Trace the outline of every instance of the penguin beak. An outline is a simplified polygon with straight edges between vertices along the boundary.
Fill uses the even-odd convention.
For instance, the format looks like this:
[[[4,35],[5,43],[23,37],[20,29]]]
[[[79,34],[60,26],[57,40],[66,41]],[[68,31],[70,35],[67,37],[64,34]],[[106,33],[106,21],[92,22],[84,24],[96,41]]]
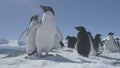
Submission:
[[[78,27],[75,27],[76,30],[80,31],[82,30]]]
[[[42,5],[40,5],[40,6],[45,13],[47,7]]]

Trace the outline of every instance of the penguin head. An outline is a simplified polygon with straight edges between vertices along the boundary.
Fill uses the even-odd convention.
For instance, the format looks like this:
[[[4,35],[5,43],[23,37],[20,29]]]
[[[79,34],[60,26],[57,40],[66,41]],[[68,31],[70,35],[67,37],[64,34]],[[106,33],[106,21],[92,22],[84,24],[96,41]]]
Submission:
[[[113,32],[109,32],[108,35],[114,35],[114,33]]]
[[[33,16],[32,16],[30,20],[30,22],[34,20],[38,21],[39,14],[38,16],[38,14]]]
[[[96,36],[100,37],[101,36],[103,35],[101,34],[96,34]]]
[[[54,16],[55,14],[52,7],[48,6],[40,5],[40,6],[44,12],[51,11],[53,14]]]
[[[38,24],[42,23],[40,22],[38,22],[38,16],[40,15],[35,15],[31,17],[30,20],[29,26],[27,32],[26,36],[27,35],[28,35],[31,30],[36,28]]]
[[[116,40],[120,40],[119,38],[115,38]]]
[[[77,30],[80,31],[86,31],[84,27],[83,26],[79,26],[74,28]]]
[[[71,38],[70,37],[69,34],[66,38],[67,39]]]

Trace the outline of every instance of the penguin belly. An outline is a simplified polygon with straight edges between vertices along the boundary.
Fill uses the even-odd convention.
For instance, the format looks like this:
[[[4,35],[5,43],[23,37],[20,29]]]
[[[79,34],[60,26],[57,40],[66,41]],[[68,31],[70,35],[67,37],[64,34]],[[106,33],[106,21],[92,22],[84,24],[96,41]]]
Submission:
[[[37,50],[38,54],[41,54],[43,52],[47,53],[52,49],[54,42],[56,31],[56,24],[55,19],[53,15],[44,14],[42,19],[41,26],[37,28],[36,41]]]
[[[26,37],[26,45],[27,43],[26,51],[28,54],[32,53],[36,48],[35,40],[36,30],[35,28],[33,31],[32,29]]]
[[[91,39],[89,39],[90,41],[90,45],[91,43],[90,49],[89,56],[96,56],[97,54],[97,52],[94,47],[94,44],[93,44]]]

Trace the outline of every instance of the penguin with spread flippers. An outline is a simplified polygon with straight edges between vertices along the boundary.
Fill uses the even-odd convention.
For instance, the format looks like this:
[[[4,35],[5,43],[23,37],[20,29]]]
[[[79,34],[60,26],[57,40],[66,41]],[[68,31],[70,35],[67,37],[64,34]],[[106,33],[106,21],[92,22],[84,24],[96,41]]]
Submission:
[[[81,55],[85,57],[88,57],[90,51],[90,47],[91,47],[88,34],[86,30],[83,26],[79,26],[74,28],[77,30],[78,30],[77,39],[77,52]]]
[[[37,51],[38,55],[40,55],[41,57],[42,53],[46,53],[44,54],[48,55],[48,53],[52,48],[54,44],[55,37],[56,31],[56,23],[55,14],[52,7],[48,6],[40,5],[40,6],[44,12],[44,14],[43,14],[40,27],[37,28],[36,39],[35,38],[36,42]]]
[[[29,27],[24,31],[20,37],[19,36],[18,43],[19,43],[21,38],[22,38],[23,35],[26,35],[26,43],[27,47],[26,45],[26,51],[28,55],[29,56],[35,53],[36,53],[36,44],[35,40],[37,28],[40,24],[39,20],[38,22],[38,16],[40,15],[35,15],[33,16],[32,16],[30,20]]]

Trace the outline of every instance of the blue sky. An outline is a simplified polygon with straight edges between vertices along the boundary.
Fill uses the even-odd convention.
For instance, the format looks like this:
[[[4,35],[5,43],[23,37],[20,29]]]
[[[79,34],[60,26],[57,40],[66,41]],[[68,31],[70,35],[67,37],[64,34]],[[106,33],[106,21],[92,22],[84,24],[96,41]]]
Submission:
[[[0,38],[4,38],[12,40],[18,39],[18,38],[23,31],[27,28],[29,23],[30,17],[36,14],[39,14],[39,20],[41,19],[43,12],[40,7],[40,4],[44,5],[48,5],[52,7],[54,7],[53,8],[55,12],[56,17],[57,25],[61,31],[63,35],[64,39],[67,35],[76,36],[77,32],[74,28],[74,27],[79,26],[85,26],[86,30],[91,32],[93,35],[93,36],[98,33],[101,33],[102,35],[102,37],[106,37],[108,33],[109,32],[113,32],[116,34],[113,36],[119,36],[120,38],[120,0],[0,0]]]

